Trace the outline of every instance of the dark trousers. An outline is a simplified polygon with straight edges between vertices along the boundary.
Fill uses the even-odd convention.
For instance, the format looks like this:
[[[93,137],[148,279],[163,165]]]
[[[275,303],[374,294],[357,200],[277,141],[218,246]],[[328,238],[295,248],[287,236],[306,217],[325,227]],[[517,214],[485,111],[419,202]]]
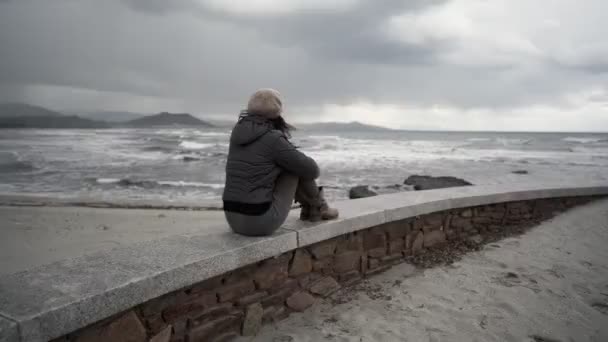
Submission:
[[[232,212],[224,212],[229,225],[235,233],[250,236],[263,236],[270,235],[279,228],[285,222],[292,207],[297,193],[307,194],[306,198],[315,198],[315,194],[319,191],[315,180],[304,180],[287,173],[283,173],[277,179],[273,193],[272,205],[266,213],[258,216],[253,216]]]

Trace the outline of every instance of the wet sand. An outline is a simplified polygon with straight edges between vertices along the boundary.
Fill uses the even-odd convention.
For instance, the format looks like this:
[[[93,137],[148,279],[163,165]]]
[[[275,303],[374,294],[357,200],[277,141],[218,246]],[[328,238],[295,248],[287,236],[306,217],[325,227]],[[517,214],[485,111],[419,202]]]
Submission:
[[[237,341],[511,341],[560,342],[571,341],[608,341],[608,199],[574,209],[540,225],[525,234],[486,245],[481,251],[468,254],[461,260],[451,265],[422,270],[405,263],[369,279],[352,288],[344,289],[305,312],[291,315],[287,320],[264,326],[256,338],[241,338]]]

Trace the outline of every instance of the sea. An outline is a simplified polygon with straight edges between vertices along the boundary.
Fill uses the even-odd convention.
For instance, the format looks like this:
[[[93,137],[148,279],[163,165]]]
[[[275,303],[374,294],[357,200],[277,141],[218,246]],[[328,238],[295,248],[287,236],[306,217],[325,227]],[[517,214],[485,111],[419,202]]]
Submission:
[[[25,195],[32,194],[63,198],[93,198],[101,200],[141,200],[220,203],[225,178],[224,174],[231,128],[200,129],[196,128],[155,128],[151,129],[44,129],[0,130],[0,193]],[[379,193],[411,190],[402,184],[409,175],[455,176],[476,184],[505,184],[525,182],[549,182],[567,185],[582,181],[608,181],[608,133],[535,133],[382,131],[360,129],[331,131],[320,129],[295,131],[292,139],[295,145],[318,162],[322,171],[321,181],[330,200],[347,200],[349,188],[364,184]]]

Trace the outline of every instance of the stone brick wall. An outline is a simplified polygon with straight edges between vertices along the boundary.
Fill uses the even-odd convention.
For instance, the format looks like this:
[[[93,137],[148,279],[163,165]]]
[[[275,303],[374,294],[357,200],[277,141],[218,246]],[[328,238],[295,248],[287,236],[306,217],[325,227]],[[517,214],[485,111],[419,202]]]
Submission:
[[[446,211],[390,223],[337,237],[241,268],[147,302],[132,309],[55,340],[84,342],[97,341],[169,342],[228,341],[239,335],[255,335],[262,324],[282,319],[294,312],[306,310],[320,298],[326,297],[342,287],[351,285],[363,278],[386,270],[395,264],[403,262],[425,265],[421,260],[436,253],[451,250],[463,242],[478,245],[513,234],[517,234],[571,207],[589,202],[593,197],[568,198],[513,202]],[[441,260],[449,262],[449,257]]]

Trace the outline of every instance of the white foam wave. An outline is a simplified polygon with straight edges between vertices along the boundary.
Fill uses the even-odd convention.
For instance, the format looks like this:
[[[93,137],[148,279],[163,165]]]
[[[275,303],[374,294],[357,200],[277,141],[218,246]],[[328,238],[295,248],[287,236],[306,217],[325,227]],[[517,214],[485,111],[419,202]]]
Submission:
[[[205,188],[220,189],[224,187],[224,184],[216,183],[193,182],[181,181],[133,181],[128,179],[106,178],[98,178],[94,181],[99,184],[105,184],[103,185],[112,184],[124,183],[130,186],[138,186],[145,185],[148,187],[162,186],[181,187],[198,187]]]
[[[533,140],[534,139],[528,139],[508,138],[497,138],[496,141],[504,146],[517,145],[526,145],[530,144]]]
[[[222,137],[227,136],[231,133],[227,132],[209,132],[199,131],[195,133],[199,136],[208,137]]]
[[[203,187],[207,188],[220,189],[224,187],[224,184],[214,183],[193,182],[179,181],[158,181],[157,183],[161,185],[164,185],[178,187]]]
[[[120,179],[114,178],[99,178],[95,181],[99,184],[112,184],[120,182]]]
[[[608,141],[608,139],[606,138],[592,137],[567,137],[561,140],[565,141],[585,144],[595,143],[604,142]]]
[[[202,143],[191,141],[182,141],[179,145],[180,148],[192,150],[198,150],[207,148],[215,146],[215,144],[206,143]]]
[[[478,142],[489,141],[492,139],[488,138],[471,138],[467,139],[467,141],[472,142]]]

